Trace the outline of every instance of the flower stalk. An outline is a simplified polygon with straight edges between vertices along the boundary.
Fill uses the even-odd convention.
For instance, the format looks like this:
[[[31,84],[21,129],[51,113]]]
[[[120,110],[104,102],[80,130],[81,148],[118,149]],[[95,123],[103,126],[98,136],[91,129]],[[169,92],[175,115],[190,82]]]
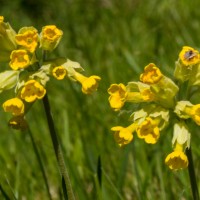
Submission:
[[[51,114],[50,106],[49,102],[48,97],[46,94],[43,99],[43,103],[47,120],[51,137],[52,142],[53,144],[54,150],[59,168],[61,175],[64,180],[66,188],[67,191],[64,191],[62,192],[65,193],[67,192],[67,196],[69,200],[73,200],[75,199],[72,188],[68,173],[64,160],[64,157],[62,151],[55,128],[53,118]],[[64,190],[65,190],[64,186],[63,189]]]

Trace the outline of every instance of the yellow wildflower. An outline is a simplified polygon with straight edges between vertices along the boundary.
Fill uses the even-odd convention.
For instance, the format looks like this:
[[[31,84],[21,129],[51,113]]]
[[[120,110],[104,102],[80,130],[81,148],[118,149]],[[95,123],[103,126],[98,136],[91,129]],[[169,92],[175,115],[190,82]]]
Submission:
[[[121,83],[119,84],[113,84],[109,87],[108,92],[110,94],[109,101],[111,108],[112,108],[116,111],[120,110],[123,106],[126,100],[127,95],[126,86]]]
[[[185,111],[187,115],[188,115],[194,120],[196,124],[200,126],[200,104],[195,104],[197,105],[194,105],[190,107],[186,107],[184,111]]]
[[[3,108],[5,112],[10,112],[14,115],[16,116],[21,115],[24,113],[24,104],[22,100],[18,98],[13,98],[11,99],[10,99],[3,103]]]
[[[176,146],[173,152],[168,155],[165,160],[165,164],[168,165],[168,166],[170,169],[175,170],[186,168],[188,167],[188,159],[187,157],[183,151],[183,146],[178,143],[176,143]]]
[[[15,70],[22,69],[28,67],[30,64],[30,60],[26,50],[15,50],[11,52],[10,58],[11,60],[9,64],[12,69]]]
[[[15,36],[17,44],[20,45],[32,53],[34,52],[38,44],[38,34],[37,30],[33,27],[22,27],[24,28],[20,29],[19,33]]]
[[[38,82],[34,80],[30,80],[26,82],[23,87],[21,91],[21,98],[25,100],[27,102],[32,102],[36,100],[37,99],[42,99],[46,93],[46,89]]]
[[[183,65],[187,66],[192,65],[194,65],[200,62],[200,56],[198,51],[192,48],[193,47],[184,46],[182,49],[182,50],[179,55],[179,58]]]
[[[54,67],[52,71],[52,75],[58,80],[60,80],[64,79],[64,78],[67,74],[67,73],[66,69],[62,66],[56,66],[58,67]]]
[[[52,51],[54,49],[55,49],[59,42],[63,34],[63,32],[54,25],[46,25],[48,26],[44,26],[42,29],[40,43],[40,47],[45,50]]]
[[[144,74],[143,72],[140,76],[140,81],[144,83],[151,84],[153,84],[159,82],[160,80],[163,76],[161,72],[157,66],[153,63],[151,63],[147,65],[144,69]]]
[[[85,76],[77,72],[76,71],[74,75],[73,79],[74,78],[79,82],[82,84],[82,92],[86,94],[90,94],[95,91],[96,91],[99,84],[99,81],[102,79],[98,76],[95,76],[95,75],[88,77]]]
[[[160,136],[160,132],[158,126],[158,122],[149,117],[148,117],[140,124],[139,124],[136,131],[139,138],[144,139],[146,143],[151,144],[155,144],[158,140]]]
[[[8,123],[10,127],[12,127],[14,129],[23,131],[27,129],[28,127],[28,125],[25,119],[24,120],[24,116],[16,116],[12,118],[11,118]]]
[[[135,130],[137,125],[134,123],[129,126],[125,128],[121,126],[112,127],[111,130],[114,131],[114,136],[115,140],[118,144],[119,146],[123,146],[129,143],[133,140],[133,133]]]
[[[4,21],[4,17],[2,16],[0,16],[0,23]]]

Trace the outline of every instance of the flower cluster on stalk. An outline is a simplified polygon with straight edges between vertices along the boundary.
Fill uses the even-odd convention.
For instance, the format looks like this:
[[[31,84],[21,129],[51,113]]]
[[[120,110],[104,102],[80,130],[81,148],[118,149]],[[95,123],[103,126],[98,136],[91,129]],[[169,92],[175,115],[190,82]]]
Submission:
[[[83,69],[79,63],[66,58],[60,57],[48,60],[45,56],[47,53],[51,53],[58,45],[63,35],[63,31],[59,29],[54,25],[47,25],[43,27],[40,34],[37,29],[33,27],[24,27],[19,30],[17,34],[8,22],[4,22],[4,17],[0,15],[0,62],[3,65],[7,65],[7,69],[0,73],[0,93],[6,90],[13,89],[14,91],[14,96],[3,103],[3,111],[12,113],[12,117],[9,122],[10,126],[16,129],[23,130],[27,128],[27,124],[25,119],[25,115],[31,106],[35,101],[44,97],[46,93],[46,85],[51,76],[59,81],[67,77],[74,81],[76,81],[80,83],[82,87],[82,92],[86,94],[90,94],[94,91],[97,90],[98,84],[101,78],[94,75],[87,77],[82,74]],[[42,58],[37,57],[37,53],[40,49],[42,52]]]
[[[195,97],[200,88],[200,53],[196,50],[188,46],[184,46],[179,54],[178,60],[175,63],[175,67],[173,80],[163,74],[159,68],[153,63],[148,64],[144,69],[143,73],[139,76],[139,81],[128,82],[127,86],[122,83],[116,84],[111,84],[108,90],[110,107],[116,111],[120,111],[126,102],[137,104],[138,111],[134,109],[130,117],[131,124],[127,127],[119,126],[112,127],[111,129],[114,133],[114,139],[120,147],[128,144],[134,139],[134,133],[136,133],[138,138],[142,139],[149,144],[154,144],[158,142],[167,126],[172,126],[173,130],[172,145],[173,151],[165,157],[165,163],[170,169],[175,170],[186,168],[188,167],[188,159],[185,152],[186,148],[190,148],[190,142],[191,132],[190,124],[194,123],[194,125],[200,126],[200,101],[196,101]]]

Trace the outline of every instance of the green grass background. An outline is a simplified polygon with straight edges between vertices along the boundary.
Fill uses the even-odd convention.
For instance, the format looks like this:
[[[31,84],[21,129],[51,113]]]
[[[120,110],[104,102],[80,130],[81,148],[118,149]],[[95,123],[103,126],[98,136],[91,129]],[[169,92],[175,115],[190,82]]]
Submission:
[[[85,70],[84,75],[98,75],[102,78],[98,91],[90,96],[82,95],[80,85],[69,80],[58,81],[52,79],[47,86],[49,96],[56,127],[64,152],[64,156],[69,173],[76,199],[81,200],[111,199],[115,200],[122,199],[130,200],[179,199],[192,199],[189,179],[187,169],[176,172],[170,171],[164,163],[165,156],[171,152],[172,129],[170,128],[163,132],[158,143],[154,145],[149,145],[138,139],[136,135],[132,143],[123,148],[119,148],[113,138],[110,128],[117,125],[127,126],[130,122],[128,120],[131,106],[126,106],[124,112],[116,113],[109,108],[107,89],[111,83],[126,83],[130,81],[137,80],[145,65],[151,62],[156,63],[166,75],[172,77],[174,64],[183,45],[187,45],[199,49],[200,39],[200,1],[179,0],[125,0],[121,1],[107,0],[24,0],[6,1],[0,0],[0,12],[16,31],[25,26],[34,26],[40,31],[43,25],[54,24],[64,31],[64,36],[59,46],[54,52],[54,56],[64,56],[81,64]],[[33,200],[48,199],[47,193],[40,169],[28,134],[12,130],[6,125],[11,116],[0,109],[0,185],[4,192],[0,191],[0,199],[7,199],[6,195],[11,199]],[[27,115],[30,126],[44,165],[53,199],[63,199],[61,189],[60,177],[41,101],[37,101]],[[200,142],[199,128],[193,128],[191,141],[194,154],[194,161],[199,188]],[[101,157],[102,171],[102,188],[100,191],[97,181],[97,163],[99,155]],[[12,92],[6,92],[0,95],[0,103],[13,96]],[[2,69],[6,66],[1,65]]]

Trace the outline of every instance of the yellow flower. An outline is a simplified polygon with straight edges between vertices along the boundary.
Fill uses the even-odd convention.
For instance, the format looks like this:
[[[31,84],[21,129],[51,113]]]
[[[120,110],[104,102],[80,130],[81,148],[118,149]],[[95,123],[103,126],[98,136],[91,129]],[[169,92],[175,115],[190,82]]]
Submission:
[[[18,98],[13,98],[11,99],[10,99],[3,103],[3,108],[5,112],[10,112],[14,115],[16,116],[21,115],[24,113],[24,104],[22,100]]]
[[[85,94],[90,94],[95,91],[96,91],[99,84],[99,81],[102,79],[98,76],[95,76],[95,75],[88,77],[85,76],[77,72],[75,72],[74,77],[76,80],[82,84],[82,92]]]
[[[26,50],[15,50],[11,52],[10,58],[11,60],[9,64],[12,69],[15,70],[22,69],[28,67],[30,63],[30,60]]]
[[[179,55],[179,58],[183,65],[187,66],[190,65],[194,65],[200,62],[200,57],[199,52],[191,47],[185,46],[184,46],[181,51]]]
[[[62,66],[56,66],[58,67],[54,67],[52,71],[52,75],[58,80],[60,80],[64,79],[64,78],[67,74],[67,73],[66,69]]]
[[[110,94],[109,101],[111,108],[112,108],[116,111],[120,110],[123,106],[126,100],[127,95],[126,86],[121,83],[119,84],[113,84],[109,87],[108,92]]]
[[[160,80],[163,76],[161,72],[157,66],[153,63],[151,63],[147,65],[144,70],[144,74],[143,72],[140,76],[140,81],[144,83],[151,84],[153,84],[159,82]]]
[[[32,53],[34,52],[38,44],[38,34],[37,30],[33,27],[24,27],[18,31],[20,32],[15,36],[17,44],[20,45]]]
[[[136,131],[139,138],[144,139],[146,143],[153,144],[155,144],[156,143],[160,136],[160,132],[158,126],[158,122],[149,117],[148,117],[140,124],[139,124]]]
[[[4,21],[4,17],[2,16],[0,16],[0,23]]]
[[[63,32],[54,25],[47,25],[49,26],[44,26],[42,29],[40,43],[40,47],[45,50],[52,51],[54,49],[55,49],[59,42],[63,34]]]
[[[14,129],[23,131],[27,129],[28,129],[28,125],[25,119],[24,120],[24,116],[16,116],[10,119],[8,124],[10,124],[8,125]]]
[[[114,131],[114,136],[115,140],[118,144],[119,146],[123,146],[129,143],[133,140],[133,133],[135,130],[137,125],[134,123],[129,126],[125,128],[121,126],[112,127],[111,130]]]
[[[36,100],[37,99],[42,99],[46,93],[46,89],[38,82],[34,80],[30,80],[26,82],[23,87],[21,91],[21,98],[25,100],[27,102],[32,102]]]
[[[190,107],[186,107],[184,111],[186,112],[186,114],[190,116],[195,122],[199,127],[200,125],[200,104],[195,104],[197,105],[194,105]]]
[[[168,165],[169,168],[173,170],[176,170],[186,168],[188,167],[188,159],[184,152],[183,151],[182,145],[181,145],[178,143],[176,143],[176,146],[173,152],[168,155],[165,160],[165,164]]]

